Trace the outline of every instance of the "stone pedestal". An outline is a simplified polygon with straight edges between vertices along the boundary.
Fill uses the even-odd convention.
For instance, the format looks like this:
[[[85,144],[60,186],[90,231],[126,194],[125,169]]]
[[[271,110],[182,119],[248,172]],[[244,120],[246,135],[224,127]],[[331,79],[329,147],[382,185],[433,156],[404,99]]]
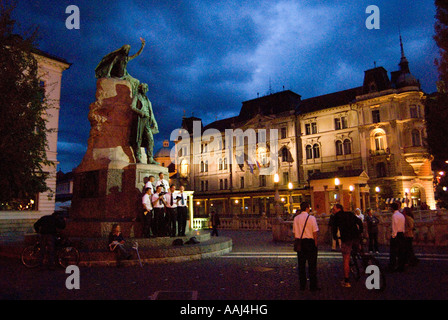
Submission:
[[[106,168],[89,171],[76,171],[74,174],[74,190],[70,214],[70,218],[76,220],[81,220],[122,221],[128,221],[135,220],[141,212],[142,206],[141,201],[143,189],[147,178],[151,175],[157,176],[161,172],[168,176],[168,169],[157,165],[137,164],[129,164],[123,168]]]
[[[74,171],[74,186],[72,203],[70,213],[70,221],[67,232],[73,236],[96,236],[104,233],[104,222],[116,222],[127,226],[123,230],[124,236],[130,236],[132,232],[137,238],[141,233],[141,229],[138,219],[142,211],[141,201],[143,188],[149,175],[157,177],[161,171],[168,177],[168,169],[161,166],[136,163],[131,141],[136,120],[136,116],[131,109],[131,86],[128,81],[112,78],[104,78],[97,81],[96,101],[90,105],[89,117],[91,128],[87,151],[81,163]],[[91,224],[86,228],[86,222]],[[142,160],[147,161],[143,156]]]

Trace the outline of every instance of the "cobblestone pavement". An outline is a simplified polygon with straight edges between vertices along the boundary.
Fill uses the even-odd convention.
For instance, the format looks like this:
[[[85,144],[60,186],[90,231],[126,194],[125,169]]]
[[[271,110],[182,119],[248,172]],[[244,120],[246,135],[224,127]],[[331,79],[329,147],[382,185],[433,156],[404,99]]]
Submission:
[[[259,301],[290,300],[425,300],[446,300],[448,296],[448,251],[440,249],[417,249],[421,262],[415,267],[410,267],[403,273],[387,273],[387,286],[386,291],[368,290],[363,282],[353,283],[352,288],[342,288],[340,284],[342,277],[342,259],[340,253],[331,251],[326,247],[319,248],[318,271],[318,279],[321,290],[317,292],[298,291],[298,280],[295,255],[290,244],[272,242],[271,232],[253,231],[230,231],[222,230],[219,235],[231,237],[233,241],[233,252],[220,257],[182,263],[160,264],[126,267],[80,267],[80,289],[68,290],[65,284],[68,276],[62,268],[52,271],[43,268],[32,270],[24,268],[17,259],[0,258],[0,300],[149,300],[153,299],[180,300],[194,299],[201,300],[255,300]],[[388,261],[387,254],[381,254],[379,259],[385,266]],[[388,252],[387,248],[382,248],[382,252]]]

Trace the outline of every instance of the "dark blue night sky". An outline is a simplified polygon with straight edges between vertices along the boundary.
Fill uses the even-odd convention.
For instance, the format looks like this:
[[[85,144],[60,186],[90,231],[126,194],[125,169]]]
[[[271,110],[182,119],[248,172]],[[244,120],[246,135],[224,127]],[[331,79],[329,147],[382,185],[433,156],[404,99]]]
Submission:
[[[164,139],[168,139],[172,130],[180,126],[183,115],[201,117],[205,124],[238,114],[243,101],[273,92],[289,89],[301,95],[303,99],[355,87],[362,85],[365,70],[381,65],[389,72],[397,70],[400,59],[399,29],[403,38],[404,48],[412,72],[421,82],[423,91],[430,93],[436,91],[437,71],[433,61],[439,55],[434,39],[435,6],[433,0],[409,1],[390,0],[384,1],[337,0],[291,1],[272,0],[258,1],[138,1],[71,1],[19,0],[14,17],[20,25],[16,31],[20,33],[33,26],[39,26],[41,38],[38,43],[41,50],[63,58],[73,64],[63,75],[58,148],[59,169],[67,173],[79,164],[86,150],[90,127],[87,117],[89,106],[95,100],[96,80],[93,71],[104,55],[126,44],[131,44],[131,55],[141,47],[139,37],[143,37],[147,44],[142,55],[128,64],[128,70],[132,76],[150,85],[148,95],[152,103],[161,133],[155,135],[157,151]],[[367,5],[377,5],[380,10],[380,30],[370,30],[365,27]],[[65,12],[69,4],[80,7],[80,30],[68,30],[64,24],[68,16]]]

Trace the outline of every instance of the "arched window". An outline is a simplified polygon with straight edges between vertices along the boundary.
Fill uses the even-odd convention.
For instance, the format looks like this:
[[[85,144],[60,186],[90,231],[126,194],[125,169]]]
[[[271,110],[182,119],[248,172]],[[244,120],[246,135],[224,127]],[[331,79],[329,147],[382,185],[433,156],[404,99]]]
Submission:
[[[415,129],[411,131],[412,141],[412,146],[418,147],[416,146],[421,146],[421,138],[420,131],[416,129]]]
[[[320,158],[320,148],[318,144],[314,144],[313,147],[313,157],[316,158]]]
[[[345,139],[343,144],[344,154],[351,154],[352,152],[351,144],[351,140],[347,139]]]
[[[342,141],[338,140],[337,142],[336,140],[336,155],[343,155],[343,146]]]
[[[311,145],[307,145],[306,148],[306,159],[312,159],[313,157],[312,147]]]
[[[373,130],[370,133],[370,150],[372,154],[384,154],[388,148],[386,132],[382,129],[378,128]]]
[[[385,135],[381,132],[377,132],[374,136],[375,145],[375,149],[376,151],[385,150]]]
[[[184,177],[188,175],[188,163],[186,159],[184,159],[181,161],[180,168],[180,172],[183,177]]]
[[[200,166],[200,172],[205,172],[205,168],[204,161],[201,161]]]

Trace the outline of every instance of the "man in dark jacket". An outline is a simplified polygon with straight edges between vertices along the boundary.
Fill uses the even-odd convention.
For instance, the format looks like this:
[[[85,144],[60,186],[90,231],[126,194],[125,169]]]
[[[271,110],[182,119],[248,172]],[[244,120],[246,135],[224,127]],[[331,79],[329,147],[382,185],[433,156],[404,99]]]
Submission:
[[[220,220],[219,215],[217,212],[213,211],[212,210],[210,219],[212,227],[212,231],[211,236],[215,236],[214,235],[218,236],[218,227],[220,224]]]
[[[349,267],[350,259],[350,255],[353,248],[358,248],[360,243],[360,236],[363,231],[363,225],[361,219],[357,218],[353,212],[344,212],[342,205],[338,203],[334,205],[333,209],[335,213],[334,220],[333,238],[337,240],[337,230],[339,229],[340,233],[341,243],[341,250],[343,257],[344,280],[342,283],[342,287],[351,287],[349,280],[350,266]]]
[[[367,223],[367,228],[369,239],[369,251],[371,252],[375,251],[377,253],[379,252],[378,247],[378,229],[379,219],[373,214],[371,209],[370,208],[366,210],[366,214],[365,219]]]
[[[34,228],[36,232],[40,234],[40,241],[42,253],[41,258],[43,261],[46,257],[49,269],[54,269],[55,257],[55,246],[58,229],[64,229],[66,225],[65,220],[59,212],[55,212],[51,215],[47,215],[42,217],[34,224]]]

